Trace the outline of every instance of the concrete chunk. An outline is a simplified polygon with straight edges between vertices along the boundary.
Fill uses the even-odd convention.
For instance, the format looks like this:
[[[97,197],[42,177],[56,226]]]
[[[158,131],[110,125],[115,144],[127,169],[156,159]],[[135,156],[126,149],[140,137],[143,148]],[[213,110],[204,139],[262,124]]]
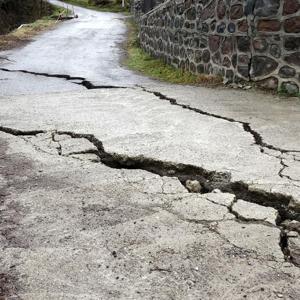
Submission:
[[[232,210],[233,212],[243,219],[248,220],[263,221],[276,225],[276,220],[278,212],[273,208],[269,207],[265,207],[254,203],[247,202],[243,200],[239,200],[233,205]]]

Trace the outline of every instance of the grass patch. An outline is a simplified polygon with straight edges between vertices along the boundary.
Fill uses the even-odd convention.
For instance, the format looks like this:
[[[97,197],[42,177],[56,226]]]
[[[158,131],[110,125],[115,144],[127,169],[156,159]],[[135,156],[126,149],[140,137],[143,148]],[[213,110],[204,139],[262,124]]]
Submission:
[[[67,13],[65,9],[54,5],[51,14],[42,18],[32,23],[26,24],[5,35],[0,35],[0,51],[8,50],[22,45],[30,41],[32,37],[33,37],[39,33],[55,26],[58,16],[62,13]]]
[[[121,5],[120,1],[117,0],[108,4],[104,5],[94,5],[90,4],[88,0],[62,0],[63,2],[74,5],[102,12],[127,13],[129,13],[129,5],[127,0],[126,3],[126,7],[124,8],[121,7]]]
[[[127,57],[124,61],[124,65],[133,70],[141,73],[152,78],[176,84],[181,84],[198,85],[200,84],[209,86],[222,84],[223,80],[221,77],[209,75],[202,74],[200,75],[196,75],[189,72],[178,69],[172,66],[167,64],[163,61],[159,59],[154,58],[147,54],[144,50],[140,48],[138,37],[138,29],[133,19],[128,19],[127,23],[128,31],[128,39],[126,47],[127,51]]]

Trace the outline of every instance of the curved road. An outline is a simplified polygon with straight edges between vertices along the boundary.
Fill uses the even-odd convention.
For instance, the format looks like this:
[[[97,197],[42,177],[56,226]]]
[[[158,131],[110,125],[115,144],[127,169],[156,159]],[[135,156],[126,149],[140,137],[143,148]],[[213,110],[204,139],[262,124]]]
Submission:
[[[120,14],[98,12],[78,7],[75,7],[75,12],[80,18],[65,22],[54,29],[38,36],[35,41],[27,45],[21,49],[15,49],[10,51],[2,52],[0,56],[6,56],[10,61],[0,64],[1,68],[6,68],[10,70],[25,70],[31,72],[66,75],[74,77],[82,77],[96,85],[130,86],[151,81],[144,77],[138,75],[120,66],[120,60],[124,54],[121,45],[126,36],[126,27],[124,23],[125,17]],[[68,90],[76,90],[84,88],[61,79],[51,78],[41,78],[41,76],[32,76],[29,74],[0,72],[0,95],[8,95],[22,93],[35,93]],[[58,5],[67,5],[60,1],[50,0],[49,2]]]
[[[118,65],[122,54],[119,45],[124,39],[126,28],[119,14],[102,13],[76,8],[79,19],[66,22],[55,29],[41,35],[25,47],[4,53],[11,62],[2,63],[0,67],[14,72],[0,71],[0,299],[46,300],[151,299],[220,299],[229,300],[252,299],[300,299],[300,102],[253,91],[171,85],[140,77]],[[106,87],[88,91],[83,85],[85,79],[87,83]],[[128,86],[121,89],[111,88],[107,86]],[[24,73],[15,70],[28,70]]]

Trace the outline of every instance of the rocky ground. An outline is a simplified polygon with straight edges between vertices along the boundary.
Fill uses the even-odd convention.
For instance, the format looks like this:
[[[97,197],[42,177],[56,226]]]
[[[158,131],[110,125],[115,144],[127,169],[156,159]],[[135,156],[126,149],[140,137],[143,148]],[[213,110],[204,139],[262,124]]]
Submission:
[[[54,39],[62,30],[59,28],[44,35],[25,48],[4,54],[8,60],[1,62],[0,97],[0,298],[5,299],[275,299],[300,299],[300,158],[299,125],[300,109],[299,100],[246,91],[168,85],[143,78],[123,69],[119,72],[105,73],[109,48],[115,49],[116,44],[103,46],[103,69],[89,77],[88,65],[81,64],[74,69],[61,60],[59,64],[38,65],[44,55],[38,54],[35,61],[28,56],[22,61],[22,53],[31,53],[34,48],[38,49],[51,36],[46,56],[56,51]],[[91,31],[94,19],[108,22],[116,15],[87,13],[87,18],[62,25],[63,32],[72,40],[79,42],[71,36],[84,28]],[[112,60],[115,70],[121,68],[116,61]],[[103,84],[92,78],[103,78]],[[99,56],[88,57],[98,60]]]

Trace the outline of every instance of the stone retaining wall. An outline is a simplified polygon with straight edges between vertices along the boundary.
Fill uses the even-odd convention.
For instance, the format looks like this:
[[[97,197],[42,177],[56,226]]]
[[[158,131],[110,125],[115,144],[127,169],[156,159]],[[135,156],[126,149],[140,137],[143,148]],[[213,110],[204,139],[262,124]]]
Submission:
[[[168,0],[148,13],[139,17],[141,46],[150,54],[163,59],[168,63],[180,68],[196,73],[217,74],[222,76],[229,82],[237,82],[242,80],[255,81],[261,86],[268,89],[283,90],[291,94],[298,94],[300,85],[300,0],[249,0],[245,1],[237,0]]]

